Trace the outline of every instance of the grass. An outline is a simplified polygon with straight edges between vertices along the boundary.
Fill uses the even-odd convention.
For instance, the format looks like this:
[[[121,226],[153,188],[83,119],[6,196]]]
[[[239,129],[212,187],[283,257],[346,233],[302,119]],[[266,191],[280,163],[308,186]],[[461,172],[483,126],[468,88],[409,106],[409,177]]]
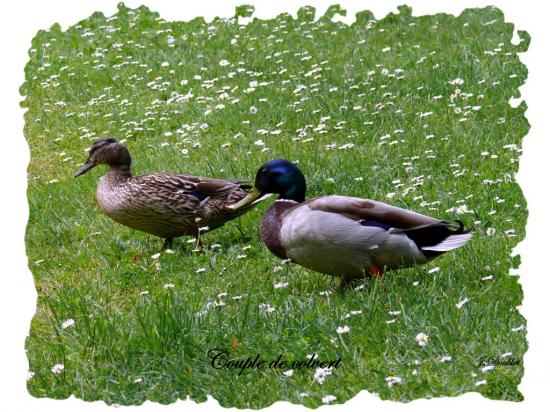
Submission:
[[[442,14],[414,17],[407,6],[377,22],[369,12],[361,12],[352,26],[330,21],[338,6],[316,20],[312,8],[301,8],[297,20],[286,14],[240,26],[236,18],[169,23],[144,7],[133,10],[121,5],[117,14],[109,18],[97,13],[62,32],[58,25],[39,31],[32,43],[24,86],[25,132],[31,151],[28,197],[31,210],[26,235],[27,251],[39,296],[27,343],[30,371],[28,390],[35,397],[65,398],[73,394],[82,399],[137,405],[148,399],[166,404],[188,396],[202,402],[210,393],[225,406],[261,408],[281,399],[317,408],[325,395],[337,396],[333,403],[342,403],[364,388],[386,399],[408,401],[423,397],[454,396],[475,390],[492,399],[522,400],[518,387],[524,367],[499,365],[485,373],[478,365],[478,358],[509,353],[520,361],[527,347],[523,318],[516,309],[522,300],[521,286],[508,271],[519,264],[510,251],[523,238],[528,208],[515,180],[522,139],[529,127],[524,115],[525,103],[514,109],[508,103],[528,75],[517,54],[527,49],[528,37],[524,32],[519,46],[511,43],[513,27],[496,8],[466,10],[458,17]],[[376,199],[449,220],[460,219],[477,230],[471,243],[425,266],[387,273],[382,280],[365,279],[358,288],[338,289],[338,280],[277,260],[259,239],[258,226],[266,204],[204,237],[206,245],[222,245],[196,254],[185,237],[175,241],[174,253],[152,258],[161,248],[161,240],[116,224],[100,212],[93,197],[100,167],[78,179],[73,178],[92,141],[106,135],[125,140],[133,155],[135,174],[164,171],[233,178],[251,178],[264,161],[281,157],[298,161],[308,180],[308,197],[336,193]],[[334,369],[321,385],[313,377],[315,369],[296,369],[290,378],[282,374],[286,369],[218,370],[209,365],[208,349],[225,348],[235,360],[258,355],[270,362],[282,353],[289,362],[316,352],[324,361],[341,358],[344,366]],[[415,338],[420,331],[428,335],[427,346],[421,347]],[[251,15],[251,7],[242,6],[238,15]],[[401,377],[401,382],[388,386],[389,376]],[[51,370],[56,363],[65,365],[59,374]],[[350,326],[349,333],[336,333],[339,326]],[[65,329],[60,326],[70,318],[76,322]]]

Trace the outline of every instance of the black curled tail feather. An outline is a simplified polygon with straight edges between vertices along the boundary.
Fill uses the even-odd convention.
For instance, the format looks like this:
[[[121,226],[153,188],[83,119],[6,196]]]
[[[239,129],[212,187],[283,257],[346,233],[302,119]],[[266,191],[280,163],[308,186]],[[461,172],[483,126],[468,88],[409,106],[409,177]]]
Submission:
[[[456,220],[453,222],[456,222],[459,226],[458,230],[457,228],[457,233],[461,233],[470,232],[471,230],[472,229],[466,230],[464,228],[464,223],[460,220]]]

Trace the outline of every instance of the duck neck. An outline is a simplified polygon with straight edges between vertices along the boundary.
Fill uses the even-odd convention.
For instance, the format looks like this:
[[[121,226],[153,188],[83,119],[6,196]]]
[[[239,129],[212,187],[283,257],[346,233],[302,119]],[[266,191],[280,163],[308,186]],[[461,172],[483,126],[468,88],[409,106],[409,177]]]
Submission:
[[[281,229],[285,215],[288,211],[297,206],[297,204],[292,201],[288,201],[290,199],[285,199],[286,201],[276,201],[271,204],[266,211],[262,219],[260,226],[260,233],[263,241],[270,251],[278,257],[282,259],[287,259],[288,257],[285,249],[282,244],[281,237]]]
[[[280,194],[279,199],[292,200],[296,202],[301,203],[305,201],[305,197],[306,187],[304,181],[300,181],[295,184]]]
[[[124,164],[119,164],[115,165],[111,165],[109,171],[107,175],[109,179],[117,183],[123,182],[129,180],[132,176],[131,169],[130,165]]]

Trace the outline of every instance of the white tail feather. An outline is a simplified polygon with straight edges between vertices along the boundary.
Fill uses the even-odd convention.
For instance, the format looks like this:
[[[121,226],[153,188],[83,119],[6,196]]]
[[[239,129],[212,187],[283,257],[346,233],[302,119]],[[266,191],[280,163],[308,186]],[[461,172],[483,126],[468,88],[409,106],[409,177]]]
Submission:
[[[449,235],[446,239],[436,245],[423,247],[420,249],[424,250],[429,251],[443,252],[455,249],[464,245],[472,238],[474,232],[466,232],[468,233],[453,234]]]

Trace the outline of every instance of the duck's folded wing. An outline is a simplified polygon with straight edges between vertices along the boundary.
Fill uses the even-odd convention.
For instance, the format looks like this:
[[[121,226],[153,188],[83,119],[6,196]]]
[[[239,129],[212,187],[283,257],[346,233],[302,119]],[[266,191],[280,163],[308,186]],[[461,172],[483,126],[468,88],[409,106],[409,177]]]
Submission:
[[[194,190],[198,192],[203,193],[209,196],[225,196],[238,189],[243,185],[240,181],[237,181],[218,179],[195,177],[194,176],[187,180],[190,181],[195,185]]]
[[[363,220],[376,222],[397,229],[411,229],[434,224],[441,223],[442,221],[431,217],[373,200],[352,197],[332,195],[313,199],[307,203],[311,209],[340,214],[359,221]]]
[[[148,186],[156,187],[158,190],[169,191],[175,194],[182,194],[186,192],[193,192],[200,193],[206,196],[223,196],[239,188],[246,181],[242,180],[229,180],[208,178],[196,176],[180,174],[159,173],[141,176],[135,179],[139,179],[141,184],[145,184]]]

